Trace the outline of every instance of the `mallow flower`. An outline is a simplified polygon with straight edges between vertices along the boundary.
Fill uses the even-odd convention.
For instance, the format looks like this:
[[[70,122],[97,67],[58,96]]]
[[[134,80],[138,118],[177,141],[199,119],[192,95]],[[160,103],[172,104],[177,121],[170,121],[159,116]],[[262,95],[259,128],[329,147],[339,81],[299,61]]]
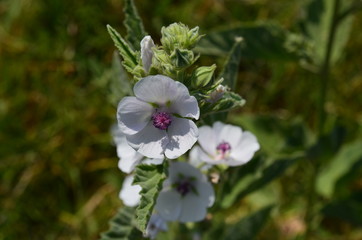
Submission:
[[[122,133],[117,125],[113,125],[111,130],[114,142],[116,145],[117,153],[118,159],[119,157],[118,165],[119,169],[123,172],[127,173],[131,173],[137,165],[141,163],[146,164],[153,164],[158,165],[162,163],[163,162],[163,158],[157,159],[145,159],[144,156],[136,151],[131,147],[129,145],[126,139],[126,136]]]
[[[155,47],[155,45],[151,37],[150,36],[146,36],[141,40],[140,44],[141,48],[141,56],[142,64],[146,73],[148,73],[150,69],[152,63],[152,59],[154,54],[152,50],[153,47]]]
[[[208,126],[203,126],[199,128],[199,137],[198,142],[200,146],[195,146],[191,151],[190,155],[193,159],[197,156],[200,160],[209,164],[225,164],[229,166],[236,166],[244,164],[251,160],[255,152],[259,150],[260,146],[255,136],[250,132],[244,131],[239,127],[219,122],[215,122],[212,127]]]
[[[190,118],[198,119],[200,112],[196,98],[190,95],[186,86],[166,76],[160,75],[144,77],[134,85],[134,91],[135,97],[126,97],[121,100],[118,106],[117,113],[118,125],[121,131],[125,134],[129,145],[145,156],[151,158],[161,158],[166,157],[172,159],[179,157],[192,147],[197,140],[198,134],[198,128]]]
[[[125,177],[124,182],[123,180],[122,188],[119,194],[119,198],[123,201],[124,205],[131,207],[134,207],[138,205],[141,197],[140,192],[142,188],[138,185],[132,185],[134,178],[134,176],[132,175],[128,175],[130,176]]]
[[[204,220],[207,212],[207,208],[213,205],[215,197],[213,187],[207,180],[206,176],[202,174],[199,170],[187,163],[183,162],[172,162],[169,167],[169,176],[164,182],[162,191],[160,192],[156,202],[155,209],[161,217],[168,221],[193,222]]]

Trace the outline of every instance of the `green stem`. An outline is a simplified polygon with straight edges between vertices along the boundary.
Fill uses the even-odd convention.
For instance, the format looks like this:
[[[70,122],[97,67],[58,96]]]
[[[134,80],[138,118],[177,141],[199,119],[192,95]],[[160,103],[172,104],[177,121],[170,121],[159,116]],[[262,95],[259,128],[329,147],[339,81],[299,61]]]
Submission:
[[[332,54],[333,47],[336,31],[338,26],[339,20],[338,12],[340,8],[340,0],[334,0],[334,6],[332,20],[329,31],[328,40],[324,60],[320,70],[320,80],[321,78],[320,94],[318,102],[318,138],[320,139],[323,134],[325,130],[326,112],[324,107],[326,102],[327,96],[327,91],[330,78],[330,66]],[[309,186],[309,190],[307,200],[305,220],[307,227],[305,238],[307,240],[313,238],[312,234],[314,229],[314,220],[316,215],[316,211],[315,207],[317,198],[317,195],[315,187],[316,180],[319,173],[320,165],[318,159],[312,159],[311,173]]]

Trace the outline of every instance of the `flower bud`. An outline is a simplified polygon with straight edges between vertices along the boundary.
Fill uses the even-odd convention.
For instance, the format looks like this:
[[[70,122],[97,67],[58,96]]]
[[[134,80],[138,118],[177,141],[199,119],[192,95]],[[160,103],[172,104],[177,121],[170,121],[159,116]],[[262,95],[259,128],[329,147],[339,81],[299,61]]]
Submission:
[[[152,63],[152,59],[154,54],[152,50],[153,47],[155,47],[155,45],[151,37],[149,36],[145,36],[142,40],[140,44],[141,48],[141,58],[143,67],[146,73],[148,73]]]
[[[216,65],[214,64],[211,66],[205,66],[197,68],[194,72],[192,81],[191,83],[193,88],[200,88],[204,87],[212,80],[214,72],[216,68]]]
[[[181,49],[176,48],[173,52],[170,57],[171,57],[172,64],[177,68],[185,68],[191,65],[195,60],[193,52],[191,50]]]

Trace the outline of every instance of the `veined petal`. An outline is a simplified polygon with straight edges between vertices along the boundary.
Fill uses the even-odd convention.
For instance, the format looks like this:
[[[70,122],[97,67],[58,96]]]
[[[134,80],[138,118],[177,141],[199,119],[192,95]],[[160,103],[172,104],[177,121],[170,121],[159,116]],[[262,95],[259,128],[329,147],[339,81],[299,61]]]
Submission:
[[[199,119],[200,112],[199,108],[198,103],[195,97],[191,96],[190,97],[188,92],[187,91],[187,95],[182,95],[177,98],[171,101],[170,112],[179,114],[180,116],[184,117],[188,117],[196,119],[196,120]]]
[[[162,75],[156,75],[152,76],[148,76],[142,79],[135,84],[134,89],[134,93],[137,98],[142,100],[146,102],[154,103],[158,104],[162,106],[166,106],[166,104],[171,103],[176,99],[190,97],[187,87],[181,83],[174,80],[166,76]]]
[[[198,141],[203,150],[205,150],[207,153],[211,155],[215,155],[217,151],[216,147],[217,147],[218,142],[216,142],[217,140],[216,134],[217,134],[211,127],[207,126],[203,126],[199,128],[199,136]]]
[[[223,124],[223,125],[220,132],[218,132],[218,143],[225,142],[229,143],[231,146],[231,148],[235,148],[239,143],[241,139],[242,135],[242,131],[240,127],[235,126],[227,124]]]
[[[132,207],[138,205],[141,197],[140,194],[139,194],[142,188],[138,185],[132,185],[133,179],[134,178],[133,175],[128,175],[124,180],[122,186],[122,188],[119,195],[120,199],[122,199],[124,204],[127,206]]]
[[[198,129],[194,122],[190,120],[181,118],[174,117],[172,123],[169,127],[167,132],[170,140],[166,147],[165,154],[167,158],[174,159],[180,156],[190,149],[194,145],[197,140],[198,134]]]
[[[241,163],[239,165],[243,164],[249,161],[253,156],[256,151],[259,150],[260,146],[256,138],[251,132],[245,131],[242,136],[241,140],[235,148],[231,150],[230,157],[239,162]],[[237,163],[233,163],[234,167]]]
[[[167,191],[161,191],[159,195],[156,202],[155,209],[162,218],[169,221],[175,221],[179,218],[181,210],[181,195],[175,191],[173,190],[169,190]]]
[[[183,199],[182,197],[182,208],[180,216],[178,220],[183,223],[188,222],[195,222],[203,220],[205,218],[207,211],[206,212],[207,205],[205,205],[203,201],[200,200],[200,197],[195,194],[192,194],[194,193],[186,195]]]
[[[153,107],[148,103],[141,101],[135,97],[124,97],[120,102],[117,109],[117,115],[118,125],[120,129],[124,134],[131,135],[135,134],[143,129],[151,119],[151,117],[154,111]]]
[[[164,156],[163,154],[167,144],[169,143],[169,139],[166,132],[157,128],[153,126],[152,122],[149,122],[146,127],[136,134],[132,135],[126,137],[129,144],[133,147],[137,149],[139,153],[149,158],[163,158]]]

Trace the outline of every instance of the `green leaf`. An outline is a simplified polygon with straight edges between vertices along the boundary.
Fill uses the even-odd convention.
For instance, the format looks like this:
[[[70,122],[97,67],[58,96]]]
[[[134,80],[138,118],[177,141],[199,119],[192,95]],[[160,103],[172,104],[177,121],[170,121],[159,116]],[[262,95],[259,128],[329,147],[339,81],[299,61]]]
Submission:
[[[290,158],[277,160],[266,166],[258,173],[254,172],[249,172],[249,174],[242,175],[242,179],[234,184],[233,188],[229,189],[232,190],[226,194],[223,198],[221,204],[221,208],[227,208],[231,206],[237,199],[241,199],[247,195],[263,187],[282,175],[288,168],[301,158],[300,156]]]
[[[306,33],[306,36],[310,38],[314,43],[314,48],[313,50],[315,63],[318,65],[322,64],[325,58],[327,49],[327,43],[330,36],[331,27],[333,20],[335,0],[312,0],[307,8],[306,18],[302,24]],[[353,16],[348,16],[341,21],[337,27],[332,48],[331,61],[332,64],[336,62],[340,57],[346,44],[350,34],[353,20]],[[341,6],[338,6],[337,14],[339,14],[351,6],[352,1],[348,1],[339,0]]]
[[[225,237],[222,239],[229,240],[250,240],[255,239],[260,231],[266,223],[269,218],[272,208],[273,210],[273,205],[264,208],[242,219],[228,230]]]
[[[123,64],[124,66],[128,72],[132,72],[134,69],[138,64],[137,59],[137,55],[128,44],[121,36],[118,32],[109,25],[107,25],[107,28],[110,35],[114,43],[123,59]]]
[[[132,45],[135,50],[139,50],[140,48],[140,43],[144,36],[148,35],[147,34],[144,29],[144,27],[141,19],[134,4],[134,0],[125,0],[125,5],[124,9],[125,17],[124,24],[127,29],[127,33],[126,40]]]
[[[120,209],[117,213],[114,218],[111,219],[110,224],[110,230],[101,234],[101,240],[131,240],[139,239],[143,238],[141,232],[136,229],[134,225],[134,209],[129,207],[125,207]]]
[[[134,180],[133,184],[139,185],[143,188],[140,193],[141,197],[140,203],[136,210],[136,222],[138,229],[145,233],[148,222],[151,215],[159,192],[162,188],[162,184],[166,176],[164,170],[163,165],[137,165],[135,172]]]
[[[242,37],[244,40],[241,45],[241,49],[240,53],[243,58],[275,60],[299,60],[300,58],[308,56],[309,44],[306,39],[302,36],[288,32],[282,28],[278,24],[266,23],[257,24],[244,24],[240,26],[228,29],[217,31],[210,33],[200,40],[200,42],[197,46],[196,50],[203,54],[211,55],[224,56],[228,54],[235,42],[235,37]]]
[[[335,185],[340,178],[350,171],[351,168],[354,164],[362,159],[362,140],[357,140],[357,141],[344,145],[333,159],[325,166],[324,166],[317,179],[316,188],[317,192],[326,197],[331,197],[334,191]]]
[[[237,80],[238,74],[238,70],[241,58],[241,48],[242,40],[240,37],[235,39],[235,42],[232,48],[229,53],[226,61],[224,65],[223,70],[219,76],[218,78],[224,78],[224,80],[222,84],[229,87],[232,91],[235,91]]]

